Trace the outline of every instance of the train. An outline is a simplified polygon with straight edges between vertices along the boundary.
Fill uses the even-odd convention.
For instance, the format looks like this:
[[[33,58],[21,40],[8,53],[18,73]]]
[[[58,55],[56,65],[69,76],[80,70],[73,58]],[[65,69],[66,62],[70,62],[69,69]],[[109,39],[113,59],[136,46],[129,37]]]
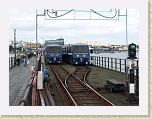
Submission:
[[[45,62],[49,64],[57,63],[61,63],[62,61],[62,45],[54,44],[50,44],[52,45],[46,45],[44,48],[44,54]]]
[[[90,55],[89,46],[86,44],[78,43],[76,44],[69,44],[65,46],[64,45],[63,52],[63,60],[71,64],[80,65],[80,64],[85,65],[89,64],[90,62]]]

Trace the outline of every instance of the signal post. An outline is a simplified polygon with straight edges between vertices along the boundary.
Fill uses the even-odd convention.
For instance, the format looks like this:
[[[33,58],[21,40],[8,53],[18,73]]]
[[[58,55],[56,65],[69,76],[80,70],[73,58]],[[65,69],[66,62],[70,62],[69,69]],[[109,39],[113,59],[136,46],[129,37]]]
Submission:
[[[136,88],[135,81],[135,69],[136,69],[134,61],[135,61],[136,58],[137,60],[136,53],[136,46],[137,48],[136,44],[132,43],[130,45],[129,43],[128,50],[128,59],[127,57],[129,64],[128,62],[129,66],[129,72],[128,76],[129,84],[129,99],[128,97],[129,102],[135,102],[136,101],[135,96],[135,91],[137,87]]]

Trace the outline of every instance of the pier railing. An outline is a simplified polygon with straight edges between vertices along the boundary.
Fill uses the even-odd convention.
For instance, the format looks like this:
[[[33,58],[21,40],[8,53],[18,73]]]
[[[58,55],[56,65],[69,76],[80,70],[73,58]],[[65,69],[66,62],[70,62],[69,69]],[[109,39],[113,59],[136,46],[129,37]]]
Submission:
[[[129,67],[127,63],[127,59],[121,59],[115,58],[103,57],[91,56],[90,61],[91,64],[94,65],[98,66],[112,70],[117,71],[123,73],[125,73],[129,80],[130,78],[130,71]],[[134,75],[135,83],[136,87],[135,91],[137,96],[139,96],[139,61],[137,58],[134,62],[134,68],[135,66]],[[126,85],[128,85],[128,81],[126,81]]]
[[[9,57],[9,68],[13,68],[11,67],[15,66],[15,57]],[[29,59],[33,56],[33,53],[27,55]],[[22,62],[22,61],[21,60],[21,62]]]
[[[9,60],[9,68],[12,68],[14,66],[15,62],[15,58],[14,57],[10,57]]]
[[[103,57],[91,56],[91,64],[105,68],[121,72],[126,73],[128,72],[127,60],[125,59],[111,58],[107,57]],[[133,66],[138,67],[139,61],[137,60],[139,59],[135,60],[134,64],[135,62],[135,65]],[[134,72],[137,73],[138,73],[138,71]],[[137,67],[136,69],[138,69]]]

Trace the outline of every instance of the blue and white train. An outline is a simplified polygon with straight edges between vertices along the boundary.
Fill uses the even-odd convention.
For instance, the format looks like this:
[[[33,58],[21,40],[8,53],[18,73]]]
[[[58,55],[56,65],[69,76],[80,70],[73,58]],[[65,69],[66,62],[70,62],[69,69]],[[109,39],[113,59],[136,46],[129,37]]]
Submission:
[[[85,44],[70,44],[64,47],[64,60],[69,62],[69,63],[77,65],[82,64],[86,64],[84,65],[89,64],[90,60],[90,57],[89,46]]]
[[[51,64],[56,63],[61,63],[62,61],[62,46],[57,44],[53,44],[51,45],[46,45],[44,49],[44,55],[46,62],[50,64],[51,62]]]

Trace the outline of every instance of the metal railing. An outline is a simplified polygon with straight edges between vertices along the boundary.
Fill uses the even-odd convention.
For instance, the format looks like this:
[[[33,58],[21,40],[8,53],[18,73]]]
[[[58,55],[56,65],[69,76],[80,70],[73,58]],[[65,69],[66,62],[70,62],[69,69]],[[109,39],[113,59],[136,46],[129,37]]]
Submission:
[[[127,63],[128,62],[127,59],[121,59],[115,58],[103,57],[91,56],[90,61],[91,64],[94,65],[98,66],[112,70],[117,71],[123,73],[127,76],[127,80],[131,79],[130,78],[130,70]],[[137,96],[139,96],[139,63],[138,59],[135,59],[134,62],[134,71],[135,87],[136,87],[135,90]],[[128,85],[127,82],[126,85]]]
[[[12,68],[14,66],[15,62],[15,58],[13,57],[9,57],[9,68]]]
[[[121,72],[126,73],[128,72],[127,60],[125,59],[111,58],[107,57],[103,57],[91,56],[91,62],[90,60],[91,64],[105,68]],[[136,59],[134,63],[136,64],[133,66],[138,67],[139,67],[138,65],[139,63],[138,58],[137,61]],[[138,68],[137,69],[137,71],[135,72],[138,76]]]
[[[9,69],[13,67],[14,65],[15,67],[15,57],[9,57]],[[32,57],[33,57],[33,53],[31,54],[29,54],[27,55],[29,59]],[[21,59],[21,64],[22,62],[22,57]]]

